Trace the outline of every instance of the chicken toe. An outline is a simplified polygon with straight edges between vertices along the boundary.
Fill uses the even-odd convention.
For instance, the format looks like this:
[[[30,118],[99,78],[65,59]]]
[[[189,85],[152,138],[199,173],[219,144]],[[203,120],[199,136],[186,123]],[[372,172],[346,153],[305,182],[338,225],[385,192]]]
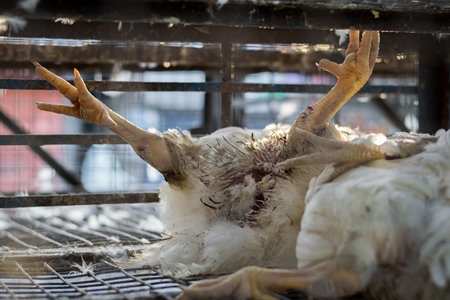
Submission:
[[[308,107],[301,112],[294,123],[289,134],[289,138],[294,147],[302,142],[301,136],[295,130],[302,129],[318,135],[326,128],[328,123],[339,109],[355,94],[362,88],[369,78],[372,72],[378,54],[379,38],[378,32],[374,31],[367,31],[363,33],[361,43],[359,40],[359,31],[351,31],[349,44],[345,54],[346,56],[344,62],[340,64],[324,59],[317,64],[318,67],[336,76],[338,80],[333,89],[316,104]]]
[[[72,103],[72,106],[47,103],[37,103],[37,107],[42,110],[74,117],[96,124],[100,125],[109,129],[121,137],[132,146],[135,151],[143,160],[147,162],[163,174],[166,178],[181,178],[179,171],[174,166],[172,154],[169,148],[176,148],[168,142],[158,133],[154,133],[143,130],[125,119],[92,95],[87,88],[78,70],[74,70],[74,86],[42,66],[38,62],[32,61],[36,68],[36,72],[52,85]]]

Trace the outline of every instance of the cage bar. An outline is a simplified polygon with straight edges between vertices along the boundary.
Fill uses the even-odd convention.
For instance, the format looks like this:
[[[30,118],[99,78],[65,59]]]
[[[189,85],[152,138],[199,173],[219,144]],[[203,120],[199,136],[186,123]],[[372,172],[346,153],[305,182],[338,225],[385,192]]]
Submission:
[[[126,82],[104,81],[97,81],[85,80],[86,85],[90,91],[111,91],[134,92],[152,91],[157,92],[169,91],[172,92],[207,92],[230,93],[234,92],[239,93],[253,92],[256,93],[296,93],[323,94],[329,91],[333,87],[332,85],[308,84],[255,84],[231,82],[229,78],[227,81],[221,82],[172,83],[168,82]],[[56,90],[47,81],[41,80],[5,79],[0,79],[0,88],[6,89],[33,90]],[[392,93],[413,94],[417,93],[417,87],[413,86],[401,86],[393,85],[373,86],[369,85],[362,88],[358,93]],[[232,76],[230,72],[226,77]]]
[[[103,193],[89,194],[81,193],[79,194],[49,195],[14,196],[5,196],[0,198],[0,208],[28,207],[49,206],[85,205],[109,204],[136,203],[150,203],[159,201],[159,197],[158,193]]]

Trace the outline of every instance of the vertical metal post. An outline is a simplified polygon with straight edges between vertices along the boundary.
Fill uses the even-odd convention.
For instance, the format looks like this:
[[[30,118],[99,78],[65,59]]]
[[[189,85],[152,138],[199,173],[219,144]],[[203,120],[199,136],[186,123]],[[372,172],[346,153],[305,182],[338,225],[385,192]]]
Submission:
[[[244,97],[243,93],[238,92],[234,92],[233,94],[234,102],[232,106],[232,126],[242,127],[246,127],[245,120],[245,112]],[[240,70],[236,71],[236,68],[234,68],[234,72],[233,81],[236,82],[243,82],[245,79],[245,73],[244,73]],[[242,102],[237,102],[237,101],[241,101]]]
[[[419,105],[418,110],[419,128],[419,132],[432,134],[441,128],[448,129],[449,123],[449,87],[450,83],[449,70],[449,64],[447,61],[447,54],[443,46],[439,44],[438,40],[430,35],[424,37],[420,45],[418,53],[418,97]]]
[[[209,134],[215,131],[221,127],[221,98],[219,93],[209,93],[205,93],[204,112],[204,117],[203,132],[199,132],[202,134]],[[220,76],[217,70],[213,73],[208,73],[207,71],[206,80],[208,82],[215,82],[220,81]]]
[[[232,43],[221,43],[221,79],[223,83],[232,82],[234,75],[234,51]],[[221,95],[221,120],[220,124],[221,128],[231,126],[232,124],[232,92],[223,92]]]

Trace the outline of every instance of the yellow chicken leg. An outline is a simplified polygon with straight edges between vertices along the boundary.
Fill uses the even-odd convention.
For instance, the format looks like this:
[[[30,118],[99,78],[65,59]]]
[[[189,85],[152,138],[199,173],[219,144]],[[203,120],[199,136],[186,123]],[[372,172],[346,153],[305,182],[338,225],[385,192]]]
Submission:
[[[286,169],[315,164],[332,164],[331,172],[326,172],[322,173],[320,182],[328,182],[347,171],[362,164],[379,159],[395,159],[408,157],[419,153],[423,151],[426,144],[437,141],[436,137],[425,135],[416,134],[413,139],[413,134],[409,139],[397,138],[388,139],[384,134],[374,134],[366,135],[353,141],[342,141],[323,138],[303,130],[298,130],[305,140],[318,147],[327,150],[323,152],[318,152],[289,159],[283,162],[278,164],[278,166]]]
[[[172,177],[177,177],[176,173],[179,172],[173,164],[171,156],[174,150],[172,145],[165,140],[161,135],[143,130],[125,119],[110,109],[104,104],[93,96],[88,90],[79,72],[75,69],[74,86],[45,68],[38,63],[33,61],[36,68],[36,72],[55,87],[62,94],[69,99],[73,106],[52,104],[48,103],[37,103],[37,107],[42,110],[78,118],[84,120],[106,127],[123,138],[126,142],[130,144],[138,155],[145,161],[149,163],[169,179]]]
[[[308,107],[301,112],[294,123],[289,133],[289,141],[293,147],[301,147],[303,141],[302,136],[297,130],[300,129],[316,134],[320,134],[328,125],[328,123],[338,110],[355,94],[364,86],[371,74],[378,54],[379,40],[379,34],[375,31],[367,31],[362,34],[361,44],[359,41],[359,31],[353,30],[350,33],[350,41],[347,49],[345,53],[345,59],[343,63],[339,64],[323,59],[317,64],[318,67],[336,76],[338,79],[333,89],[318,102],[314,105]]]
[[[233,274],[198,282],[188,287],[182,288],[184,292],[177,297],[178,300],[195,299],[209,299],[223,297],[230,297],[233,299],[253,299],[272,300],[279,299],[273,294],[276,292],[291,290],[303,290],[317,297],[337,297],[350,295],[358,292],[363,287],[359,278],[355,273],[342,269],[328,269],[325,264],[319,264],[318,266],[303,270],[272,269],[256,267],[246,267]]]

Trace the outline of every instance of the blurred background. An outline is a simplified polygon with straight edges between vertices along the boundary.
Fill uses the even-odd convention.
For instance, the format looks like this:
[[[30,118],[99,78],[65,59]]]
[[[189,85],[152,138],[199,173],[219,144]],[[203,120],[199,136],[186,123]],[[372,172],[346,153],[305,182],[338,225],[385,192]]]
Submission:
[[[322,57],[341,63],[347,43],[347,30],[338,30],[348,24],[356,24],[362,28],[401,29],[399,24],[407,19],[402,11],[421,19],[419,23],[410,23],[404,32],[381,32],[380,55],[368,85],[342,108],[333,121],[339,125],[357,128],[364,132],[391,134],[397,131],[417,131],[434,133],[438,128],[448,128],[449,50],[448,25],[439,23],[444,16],[423,11],[419,0],[417,8],[410,3],[386,2],[382,5],[361,1],[360,10],[348,6],[346,2],[332,1],[321,6],[308,1],[293,7],[268,3],[255,6],[244,1],[232,1],[224,5],[213,1],[175,1],[167,3],[156,1],[132,1],[126,5],[121,1],[82,1],[75,7],[63,1],[5,1],[0,4],[0,95],[0,135],[25,134],[35,135],[110,134],[106,129],[73,118],[42,112],[35,107],[35,102],[68,103],[64,97],[41,82],[30,61],[35,60],[69,81],[73,78],[73,67],[77,67],[85,80],[92,82],[94,95],[124,117],[144,129],[153,128],[160,131],[178,127],[197,135],[208,134],[221,127],[234,125],[258,130],[272,123],[291,124],[302,109],[318,101],[335,83],[335,77],[317,69],[315,65]],[[59,144],[33,145],[6,143],[0,146],[0,194],[7,195],[47,194],[78,192],[121,192],[156,191],[163,180],[159,173],[138,158],[128,145],[115,143],[109,144],[77,145],[64,136],[56,139]],[[309,16],[309,28],[302,23],[302,16],[296,23],[288,19],[302,11]],[[55,162],[50,164],[32,147],[41,147]],[[168,91],[158,83],[180,83]],[[149,92],[136,83],[155,83]],[[63,167],[68,175],[63,176],[55,170],[55,164]],[[187,9],[198,13],[182,12],[180,2]],[[446,3],[436,1],[444,11]],[[377,23],[372,23],[378,11]],[[99,81],[107,84],[99,87]]]

